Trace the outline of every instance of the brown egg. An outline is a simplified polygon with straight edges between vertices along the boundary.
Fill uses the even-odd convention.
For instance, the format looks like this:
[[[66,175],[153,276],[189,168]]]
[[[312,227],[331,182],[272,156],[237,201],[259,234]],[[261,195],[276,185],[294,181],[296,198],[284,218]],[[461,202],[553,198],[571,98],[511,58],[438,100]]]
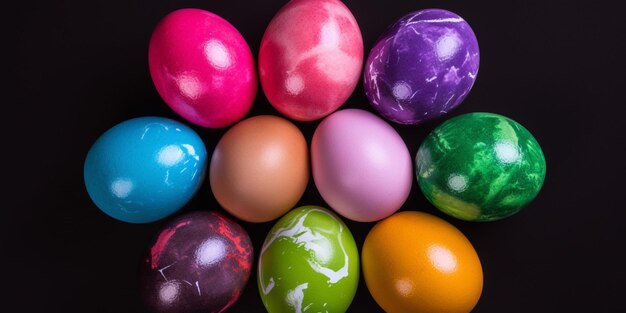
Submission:
[[[306,140],[298,128],[290,122],[282,118],[267,115],[249,118],[238,123],[225,133],[214,150],[210,166],[210,183],[214,196],[224,209],[241,220],[252,222],[266,222],[277,218],[295,206],[303,194],[309,178],[308,151]]]

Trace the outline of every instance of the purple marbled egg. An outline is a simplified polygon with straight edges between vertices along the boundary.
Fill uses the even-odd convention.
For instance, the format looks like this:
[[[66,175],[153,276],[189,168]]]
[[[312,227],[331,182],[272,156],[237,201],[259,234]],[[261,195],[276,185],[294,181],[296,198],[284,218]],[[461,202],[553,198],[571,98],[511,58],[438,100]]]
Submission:
[[[249,236],[239,224],[216,212],[196,211],[183,215],[167,224],[154,240],[140,268],[141,296],[149,312],[162,313],[223,312],[239,298],[250,276],[253,259],[253,248]]]
[[[473,85],[479,69],[479,47],[474,32],[466,21],[455,13],[439,9],[427,9],[411,13],[403,17],[391,26],[378,40],[370,52],[365,66],[364,77],[365,90],[370,103],[387,119],[403,124],[418,124],[445,114],[460,104],[467,95]]]

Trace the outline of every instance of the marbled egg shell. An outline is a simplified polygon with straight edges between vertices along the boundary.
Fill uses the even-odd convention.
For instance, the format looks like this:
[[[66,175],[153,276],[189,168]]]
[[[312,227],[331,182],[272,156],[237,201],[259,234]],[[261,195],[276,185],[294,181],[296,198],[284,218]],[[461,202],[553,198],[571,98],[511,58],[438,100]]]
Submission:
[[[479,69],[479,48],[475,34],[466,21],[455,13],[439,9],[427,9],[411,13],[403,17],[395,23],[380,37],[371,50],[367,59],[364,72],[364,85],[367,96],[372,106],[388,119],[401,124],[418,124],[445,114],[460,104],[468,94],[473,85]]]
[[[259,256],[258,271],[258,285],[261,298],[268,312],[345,312],[350,305],[355,294],[359,279],[359,257],[356,244],[348,228],[339,218],[328,210],[317,206],[303,206],[290,211],[276,223],[267,236]]]
[[[436,128],[428,135],[419,148],[416,159],[416,169],[419,186],[427,199],[443,212],[460,219],[475,221],[490,221],[504,218],[516,213],[535,198],[543,185],[546,169],[546,162],[540,145],[529,131],[518,123],[506,117],[490,113],[469,113],[450,119]]]
[[[213,128],[225,127],[241,119],[250,110],[257,91],[257,82],[254,59],[248,45],[237,29],[224,19],[210,12],[198,9],[180,9],[165,16],[156,27],[151,38],[149,48],[149,68],[155,87],[163,99],[173,110],[186,119],[198,125]]]
[[[358,81],[363,61],[363,42],[359,27],[352,13],[340,0],[291,0],[274,17],[267,28],[261,43],[259,54],[259,68],[261,85],[270,103],[280,112],[290,118],[301,121],[309,121],[318,119],[327,115],[339,108],[347,99],[353,91]]]
[[[228,308],[239,298],[249,278],[253,261],[253,247],[246,231],[238,224],[217,212],[195,211],[179,217],[165,226],[154,240],[140,268],[140,277],[141,295],[146,307],[152,312],[167,313],[222,312]]]
[[[391,126],[382,119],[367,111],[355,109],[347,109],[333,113],[320,123],[315,132],[311,144],[312,168],[315,185],[326,202],[338,213],[345,217],[356,221],[367,222],[379,220],[397,211],[407,199],[412,185],[413,173],[410,154],[402,138]]]
[[[95,204],[108,215],[122,221],[134,223],[144,223],[156,221],[169,215],[183,207],[194,195],[203,183],[207,162],[207,154],[204,143],[195,131],[183,124],[173,120],[159,117],[142,117],[125,121],[113,127],[100,136],[88,152],[84,165],[84,179],[87,191]]]

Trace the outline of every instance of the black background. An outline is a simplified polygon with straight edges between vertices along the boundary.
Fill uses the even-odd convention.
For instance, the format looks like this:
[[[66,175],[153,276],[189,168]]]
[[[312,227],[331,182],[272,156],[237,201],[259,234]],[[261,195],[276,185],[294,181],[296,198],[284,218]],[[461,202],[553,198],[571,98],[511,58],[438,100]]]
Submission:
[[[623,312],[626,271],[626,237],[624,196],[626,189],[626,133],[620,108],[624,107],[626,23],[619,10],[598,1],[345,1],[361,26],[366,54],[386,27],[410,11],[432,7],[445,8],[464,16],[476,33],[481,51],[481,66],[475,86],[463,104],[446,117],[418,126],[396,126],[413,156],[427,133],[447,118],[467,112],[484,111],[506,115],[526,126],[542,145],[547,161],[547,175],[544,187],[535,201],[514,217],[491,223],[462,222],[443,215],[425,200],[416,183],[402,210],[420,210],[440,216],[460,228],[474,245],[482,261],[485,282],[483,294],[474,312]],[[109,218],[90,201],[83,183],[83,162],[88,149],[98,136],[115,124],[134,117],[152,115],[181,119],[162,102],[151,82],[147,64],[148,43],[153,28],[164,15],[178,8],[193,7],[210,10],[229,20],[248,41],[255,57],[266,25],[285,1],[153,1],[71,0],[10,2],[2,9],[3,48],[2,155],[3,206],[0,210],[0,312],[143,312],[138,298],[136,272],[140,257],[152,237],[171,218],[145,225],[126,224]],[[264,312],[253,273],[243,296],[228,312]],[[349,312],[381,312],[362,280]],[[206,182],[197,196],[176,215],[193,210],[219,209]],[[258,251],[273,222],[260,224],[243,223]],[[205,141],[210,154],[225,129],[205,129],[193,126]],[[361,83],[344,106],[370,110]],[[260,90],[250,115],[277,114]],[[347,222],[360,248],[372,223]],[[311,181],[300,204],[325,205]],[[309,141],[318,122],[297,123]]]

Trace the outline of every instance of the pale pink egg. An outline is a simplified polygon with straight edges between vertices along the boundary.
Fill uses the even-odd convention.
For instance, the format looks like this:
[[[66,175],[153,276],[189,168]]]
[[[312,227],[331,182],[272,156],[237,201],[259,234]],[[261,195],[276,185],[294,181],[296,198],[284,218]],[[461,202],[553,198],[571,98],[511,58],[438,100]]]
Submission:
[[[213,128],[225,127],[241,119],[250,110],[257,91],[257,80],[254,61],[250,48],[238,30],[224,19],[210,12],[198,9],[182,9],[173,12],[164,17],[156,27],[151,38],[149,48],[149,68],[155,87],[165,102],[176,112],[184,118],[198,125]]]
[[[336,212],[349,219],[362,222],[370,222],[382,219],[396,212],[408,198],[413,183],[413,173],[411,156],[404,141],[394,128],[377,116],[367,111],[356,109],[348,109],[335,112],[323,120],[316,129],[311,144],[312,171],[315,184],[322,197]]]
[[[275,16],[266,29],[259,51],[259,69],[262,88],[271,104],[280,112],[290,118],[301,121],[310,121],[324,117],[339,108],[351,94],[360,78],[363,61],[363,42],[359,27],[352,13],[340,0],[291,0]]]

